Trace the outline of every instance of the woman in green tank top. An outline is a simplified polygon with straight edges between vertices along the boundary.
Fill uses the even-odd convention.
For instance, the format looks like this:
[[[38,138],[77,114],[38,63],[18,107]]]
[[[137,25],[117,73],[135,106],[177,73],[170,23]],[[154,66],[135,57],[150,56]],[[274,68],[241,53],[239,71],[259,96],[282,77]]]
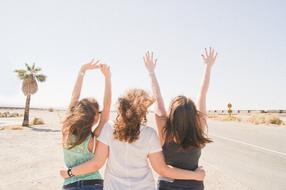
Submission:
[[[99,61],[93,60],[89,63],[82,65],[77,77],[72,94],[72,96],[67,115],[63,123],[62,129],[64,161],[67,168],[71,168],[92,159],[94,157],[96,138],[100,133],[103,126],[109,120],[109,116],[111,104],[111,73],[108,65],[99,63]],[[79,101],[85,71],[99,69],[105,77],[105,87],[103,105],[103,109],[101,113],[99,110],[99,106],[97,102],[94,98],[85,98]],[[75,176],[70,172],[70,178],[64,180],[63,190],[103,190],[103,181],[99,172],[90,173],[85,175]],[[97,124],[94,130],[94,127]]]

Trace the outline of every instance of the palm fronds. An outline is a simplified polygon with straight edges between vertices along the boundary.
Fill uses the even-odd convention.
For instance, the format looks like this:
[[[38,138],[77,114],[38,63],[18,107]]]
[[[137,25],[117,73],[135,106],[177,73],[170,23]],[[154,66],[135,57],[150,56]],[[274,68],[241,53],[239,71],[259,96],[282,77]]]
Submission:
[[[39,74],[35,76],[37,80],[37,81],[41,82],[45,82],[45,81],[47,77],[46,76],[42,74]]]
[[[26,70],[22,69],[18,69],[18,70],[13,71],[16,72],[18,77],[19,77],[20,80],[24,80],[28,78],[28,75]]]
[[[18,69],[14,71],[17,73],[17,74],[20,80],[26,80],[32,76],[34,78],[38,81],[41,82],[45,82],[45,81],[47,77],[45,75],[41,74],[38,73],[43,70],[39,67],[36,67],[34,62],[32,65],[30,65],[26,63],[25,64],[26,69]]]

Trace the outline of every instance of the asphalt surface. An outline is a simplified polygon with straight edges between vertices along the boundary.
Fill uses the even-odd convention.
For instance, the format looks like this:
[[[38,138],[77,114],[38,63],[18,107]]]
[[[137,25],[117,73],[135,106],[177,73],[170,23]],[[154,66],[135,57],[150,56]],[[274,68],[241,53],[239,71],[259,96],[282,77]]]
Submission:
[[[286,190],[286,127],[280,127],[259,125],[259,126],[246,123],[210,121],[208,122],[209,126],[209,136],[213,139],[213,143],[207,145],[203,150],[201,159],[203,164],[206,164],[214,168],[225,176],[229,177],[237,182],[250,189],[257,190],[273,190]]]

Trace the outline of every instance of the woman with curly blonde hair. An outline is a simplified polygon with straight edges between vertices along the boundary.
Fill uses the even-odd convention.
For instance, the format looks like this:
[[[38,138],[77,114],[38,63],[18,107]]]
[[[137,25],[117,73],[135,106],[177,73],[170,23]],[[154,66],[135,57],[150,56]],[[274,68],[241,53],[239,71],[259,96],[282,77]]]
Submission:
[[[165,164],[160,143],[156,131],[152,128],[146,125],[148,109],[154,100],[148,93],[141,89],[129,89],[127,93],[118,99],[117,106],[117,116],[113,125],[107,124],[104,126],[101,134],[98,140],[94,159],[71,169],[72,174],[76,176],[97,171],[103,166],[108,157],[108,161],[106,167],[104,179],[104,189],[109,190],[155,190],[156,187],[151,168],[149,166],[148,160],[149,160],[153,169],[160,175],[172,178],[181,179],[188,179],[203,180],[205,173],[203,169],[199,168],[195,171],[189,171],[170,167]],[[69,177],[66,170],[61,170],[61,175],[65,178]]]
[[[89,63],[82,65],[77,77],[76,83],[75,83],[70,104],[67,115],[63,123],[62,132],[64,159],[66,167],[71,168],[94,158],[96,139],[105,123],[109,120],[110,109],[111,105],[111,73],[108,65],[98,63],[100,62],[93,60]],[[79,101],[84,76],[87,70],[100,69],[105,78],[105,87],[103,107],[102,113],[100,112],[98,102],[93,98],[84,98]],[[85,190],[103,190],[103,181],[99,172],[93,172],[85,175],[75,176],[69,171],[69,178],[64,180],[63,190],[76,190],[80,189]]]

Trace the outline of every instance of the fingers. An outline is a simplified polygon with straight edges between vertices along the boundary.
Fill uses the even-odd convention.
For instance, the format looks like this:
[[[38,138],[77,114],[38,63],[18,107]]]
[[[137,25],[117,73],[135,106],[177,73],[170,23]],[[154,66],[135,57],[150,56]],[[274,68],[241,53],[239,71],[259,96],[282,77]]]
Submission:
[[[215,49],[211,47],[207,48],[209,49],[205,48],[204,54],[201,55],[204,60],[206,60],[210,59],[215,60],[218,54],[215,50]]]
[[[205,58],[208,57],[214,57],[215,53],[215,49],[211,47],[208,48],[210,49],[205,48],[204,56]]]
[[[214,55],[214,48],[210,47],[210,52],[212,53],[209,55],[213,57]]]
[[[92,68],[95,69],[100,67],[100,60],[95,60],[97,61],[94,61],[91,65]]]
[[[100,63],[100,60],[97,60],[92,64],[97,65]]]
[[[101,71],[108,72],[110,71],[110,66],[107,64],[100,64],[99,67]]]
[[[148,50],[143,57],[144,62],[146,62],[150,61],[154,62],[154,52],[151,52]]]
[[[217,51],[214,57],[214,60],[216,60],[218,54]]]
[[[206,59],[205,55],[201,54],[203,55],[201,55],[203,59]]]
[[[205,50],[205,54],[207,58],[209,55],[206,47]]]
[[[92,64],[94,62],[94,58],[91,58],[93,59],[89,62],[88,63],[88,64]]]

